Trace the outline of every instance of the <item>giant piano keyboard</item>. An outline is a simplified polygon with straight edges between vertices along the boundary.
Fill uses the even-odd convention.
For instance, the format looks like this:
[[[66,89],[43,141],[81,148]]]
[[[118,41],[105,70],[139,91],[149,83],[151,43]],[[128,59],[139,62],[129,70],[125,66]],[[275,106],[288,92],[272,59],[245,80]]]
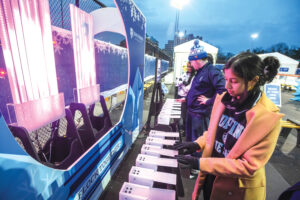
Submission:
[[[177,160],[175,158],[176,154],[177,156],[179,151],[171,149],[175,142],[181,140],[180,134],[177,132],[168,132],[157,130],[150,130],[149,134],[141,148],[141,153],[137,155],[135,166],[132,166],[128,176],[128,182],[125,181],[119,193],[119,200],[159,200],[163,199],[174,200],[179,196],[184,196],[183,186]],[[172,100],[167,100],[158,116],[163,120],[158,119],[158,124],[166,126],[169,126],[171,118],[178,118],[180,115],[180,104]]]

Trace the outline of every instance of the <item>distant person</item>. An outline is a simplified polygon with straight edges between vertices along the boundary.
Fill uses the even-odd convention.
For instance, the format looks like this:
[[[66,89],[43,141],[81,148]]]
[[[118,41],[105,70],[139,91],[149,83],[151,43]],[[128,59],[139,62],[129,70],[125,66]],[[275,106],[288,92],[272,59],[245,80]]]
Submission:
[[[211,116],[211,121],[208,130],[203,135],[193,142],[177,143],[174,147],[179,150],[182,150],[189,154],[198,151],[203,151],[201,159],[188,155],[178,155],[178,161],[200,171],[195,186],[192,199],[198,199],[201,189],[203,189],[204,200],[230,200],[234,199],[255,200],[262,200],[266,199],[266,185],[265,166],[274,151],[281,128],[280,120],[283,115],[279,113],[279,109],[259,88],[268,82],[271,82],[276,75],[280,65],[278,60],[274,57],[267,57],[263,60],[253,53],[242,53],[232,58],[225,64],[224,71],[225,75],[227,92],[217,96],[213,108]]]
[[[186,67],[186,72],[177,80],[177,84],[176,84],[178,88],[178,98],[181,99],[185,99],[186,96],[190,88],[193,77],[194,79],[195,71],[191,65],[190,62],[187,62]]]
[[[214,65],[214,60],[212,54],[208,53],[207,54],[207,58],[208,62],[209,62]]]
[[[184,134],[181,135],[183,136],[185,135],[186,123],[186,112],[187,108],[186,101],[186,96],[188,92],[190,89],[192,81],[195,75],[195,71],[190,62],[187,62],[186,69],[187,70],[186,74],[182,77],[181,82],[178,83],[178,97],[177,101],[182,103],[181,108],[181,117],[182,121],[180,127],[180,132]]]
[[[199,45],[199,40],[195,40],[194,45],[191,49],[190,54],[188,58],[192,66],[196,72],[196,74],[192,82],[191,87],[187,95],[186,99],[187,103],[186,126],[186,141],[193,141],[203,134],[203,132],[207,130],[209,122],[209,119],[213,103],[215,99],[217,93],[220,94],[225,91],[225,81],[223,76],[221,72],[213,67],[213,66],[207,59],[208,55],[206,51],[204,51],[203,47]]]

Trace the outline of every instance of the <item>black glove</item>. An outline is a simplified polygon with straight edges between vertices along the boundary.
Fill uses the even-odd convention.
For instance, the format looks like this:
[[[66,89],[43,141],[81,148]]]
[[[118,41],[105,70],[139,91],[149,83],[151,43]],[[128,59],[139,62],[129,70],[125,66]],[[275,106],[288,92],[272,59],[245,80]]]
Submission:
[[[197,143],[193,142],[177,142],[173,145],[174,149],[179,150],[179,154],[184,154],[182,155],[191,154],[197,151],[198,150],[200,150],[200,146]]]
[[[175,157],[179,163],[183,164],[186,168],[187,167],[198,170],[200,169],[200,160],[199,158],[188,155],[179,155],[175,156]]]

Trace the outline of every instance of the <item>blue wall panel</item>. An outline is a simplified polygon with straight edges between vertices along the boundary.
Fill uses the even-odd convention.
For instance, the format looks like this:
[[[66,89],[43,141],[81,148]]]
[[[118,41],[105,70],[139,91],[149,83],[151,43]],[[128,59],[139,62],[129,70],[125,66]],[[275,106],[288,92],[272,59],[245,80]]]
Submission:
[[[152,56],[146,55],[145,58],[145,75],[144,77],[146,78],[150,76],[154,76],[155,74],[155,70],[156,58]]]

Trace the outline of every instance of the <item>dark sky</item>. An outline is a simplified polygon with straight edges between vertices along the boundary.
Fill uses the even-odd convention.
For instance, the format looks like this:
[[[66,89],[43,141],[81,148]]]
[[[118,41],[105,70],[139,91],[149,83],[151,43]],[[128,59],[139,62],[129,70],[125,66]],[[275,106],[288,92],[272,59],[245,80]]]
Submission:
[[[236,53],[251,48],[261,47],[265,49],[280,42],[284,42],[291,47],[300,47],[300,0],[190,0],[189,4],[184,7],[180,12],[179,29],[188,33],[192,33],[203,37],[203,40],[219,48],[224,52],[229,52]],[[169,0],[135,0],[136,5],[146,17],[146,30],[147,34],[155,38],[159,41],[159,45],[162,49],[167,42],[174,37],[175,18],[176,8],[172,7]],[[102,2],[108,6],[114,6],[113,0],[102,0]],[[259,37],[254,40],[249,36],[253,33],[258,33]]]

